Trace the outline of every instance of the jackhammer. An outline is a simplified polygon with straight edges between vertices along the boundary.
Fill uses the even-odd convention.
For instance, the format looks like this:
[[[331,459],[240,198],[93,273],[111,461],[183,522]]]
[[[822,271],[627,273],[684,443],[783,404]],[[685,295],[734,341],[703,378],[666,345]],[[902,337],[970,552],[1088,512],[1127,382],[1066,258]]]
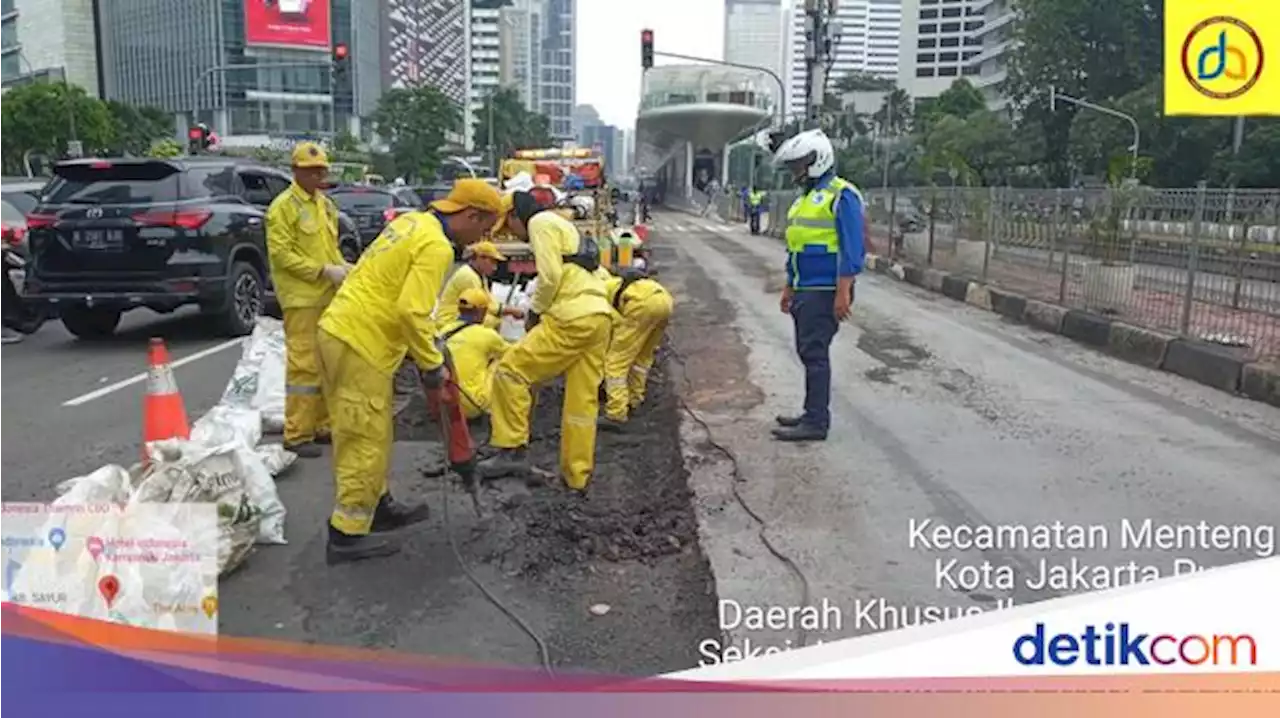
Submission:
[[[439,425],[442,435],[442,442],[446,449],[446,460],[448,468],[459,476],[472,499],[474,509],[478,517],[483,515],[476,465],[476,448],[472,440],[466,416],[461,405],[461,390],[457,382],[456,373],[450,355],[445,351],[445,365],[449,376],[438,389],[428,389],[424,383],[419,383],[426,399],[429,412]]]

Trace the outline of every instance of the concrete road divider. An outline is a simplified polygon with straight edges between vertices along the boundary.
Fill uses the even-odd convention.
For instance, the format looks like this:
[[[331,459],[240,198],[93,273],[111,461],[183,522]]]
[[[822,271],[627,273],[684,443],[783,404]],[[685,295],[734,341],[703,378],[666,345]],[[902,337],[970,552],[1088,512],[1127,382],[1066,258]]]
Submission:
[[[1244,364],[1237,350],[1185,339],[1176,339],[1169,343],[1161,369],[1215,388],[1234,393],[1239,390]]]
[[[1280,407],[1280,364],[1267,364],[1256,363],[1244,365],[1242,372],[1240,389],[1241,393],[1250,398]]]
[[[1105,348],[1109,346],[1111,329],[1111,320],[1106,317],[1078,310],[1068,310],[1064,316],[1060,331],[1062,335],[1088,345],[1099,348]]]
[[[1019,295],[1006,292],[995,287],[988,287],[988,292],[990,296],[992,310],[1001,315],[1022,322],[1027,305],[1027,299]]]
[[[989,290],[987,286],[977,282],[970,282],[967,289],[965,300],[966,303],[989,311],[993,308],[992,301]]]
[[[968,293],[969,281],[961,277],[949,275],[944,275],[942,281],[941,290],[944,295],[957,301],[964,302]]]
[[[922,269],[913,265],[903,265],[903,272],[904,280],[909,283],[918,286],[925,286],[924,281],[925,273]]]
[[[938,292],[942,292],[943,279],[947,276],[945,272],[932,269],[925,269],[923,278],[924,286],[932,291]]]
[[[1113,356],[1153,369],[1160,369],[1164,361],[1169,345],[1175,338],[1158,332],[1113,321],[1110,327],[1110,335],[1107,349]]]
[[[1030,326],[1057,334],[1060,333],[1067,310],[1059,306],[1035,300],[1027,300],[1023,317],[1024,321]]]

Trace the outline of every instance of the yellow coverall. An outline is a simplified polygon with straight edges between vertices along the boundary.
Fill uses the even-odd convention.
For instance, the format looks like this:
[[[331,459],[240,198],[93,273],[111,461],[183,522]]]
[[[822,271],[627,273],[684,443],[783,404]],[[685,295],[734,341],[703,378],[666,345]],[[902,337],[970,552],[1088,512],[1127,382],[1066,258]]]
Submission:
[[[485,326],[495,329],[501,326],[501,305],[491,292],[489,279],[484,277],[469,264],[464,264],[457,269],[446,283],[436,310],[435,318],[439,327],[450,326],[459,319],[458,299],[466,289],[476,288],[484,290],[490,297],[489,312],[485,319]]]
[[[432,311],[447,272],[454,260],[453,246],[444,233],[440,218],[429,212],[411,212],[392,221],[364,253],[357,267],[350,273],[320,321],[319,344],[325,391],[333,421],[336,498],[330,522],[335,529],[349,535],[369,534],[375,508],[387,489],[387,474],[393,438],[394,374],[407,354],[425,371],[440,367],[444,360],[436,345]]]
[[[491,389],[497,363],[512,345],[494,329],[480,324],[469,324],[461,320],[456,320],[449,325],[440,326],[440,336],[447,337],[445,344],[456,372],[455,379],[461,390],[461,404],[468,420],[478,418],[489,411],[491,404]]]
[[[284,444],[290,446],[310,442],[330,431],[317,357],[316,335],[319,319],[336,292],[334,284],[321,273],[326,265],[345,266],[337,241],[338,212],[332,200],[319,191],[310,196],[295,182],[271,202],[265,217],[269,263],[273,283],[283,314],[286,349],[286,384]]]
[[[670,293],[655,280],[647,278],[638,279],[623,288],[623,278],[617,277],[610,280],[607,286],[611,303],[617,308],[612,335],[605,361],[606,417],[613,421],[626,422],[629,413],[643,402],[649,373],[673,310],[673,299]]]
[[[535,253],[537,282],[530,309],[541,316],[540,322],[505,354],[497,367],[492,390],[492,433],[490,442],[494,447],[508,449],[523,447],[529,442],[531,401],[530,388],[562,374],[566,377],[561,429],[560,468],[568,487],[584,490],[593,470],[599,390],[610,329],[612,308],[607,301],[604,281],[582,267],[566,262],[564,256],[577,253],[581,239],[572,223],[554,212],[546,211],[534,215],[528,222],[529,241]]]

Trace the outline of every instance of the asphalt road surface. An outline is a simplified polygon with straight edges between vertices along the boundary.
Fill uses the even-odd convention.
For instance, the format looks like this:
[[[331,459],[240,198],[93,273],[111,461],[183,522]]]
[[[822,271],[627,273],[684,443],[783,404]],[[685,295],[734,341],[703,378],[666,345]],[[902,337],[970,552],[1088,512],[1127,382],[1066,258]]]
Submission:
[[[832,348],[834,425],[827,443],[789,446],[771,441],[774,415],[798,413],[803,400],[803,377],[793,346],[791,319],[778,311],[778,293],[783,286],[784,247],[769,236],[750,236],[742,226],[666,212],[656,222],[664,281],[682,299],[674,344],[685,358],[690,407],[709,427],[712,440],[733,452],[740,496],[764,525],[764,537],[804,575],[800,575],[760,541],[761,524],[730,491],[734,468],[715,447],[702,446],[706,457],[721,457],[718,467],[694,476],[704,543],[721,599],[732,599],[747,607],[831,603],[843,619],[807,631],[736,629],[729,631],[738,642],[783,646],[885,629],[921,620],[917,610],[964,611],[1015,605],[1123,582],[1129,560],[1169,576],[1178,558],[1202,567],[1248,560],[1265,551],[1266,532],[1280,521],[1280,410],[1140,368],[876,274],[859,278],[852,322],[843,325]],[[1031,527],[1056,523],[1103,528],[1088,548],[1039,548],[1038,546],[950,547],[932,539],[932,528],[978,526]],[[1124,546],[1123,521],[1138,534],[1143,524],[1248,526],[1252,547],[1240,533],[1223,549],[1191,545],[1163,550]],[[1041,563],[1067,569],[1066,579],[1040,586]],[[687,430],[693,445],[707,438],[699,427]]]

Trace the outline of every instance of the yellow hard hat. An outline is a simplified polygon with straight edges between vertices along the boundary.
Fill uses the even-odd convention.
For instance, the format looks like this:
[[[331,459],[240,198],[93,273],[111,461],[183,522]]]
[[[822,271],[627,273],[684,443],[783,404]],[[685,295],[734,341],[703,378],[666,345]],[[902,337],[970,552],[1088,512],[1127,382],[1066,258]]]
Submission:
[[[306,141],[296,145],[292,153],[291,166],[299,168],[329,168],[329,163],[327,154],[321,146],[314,142]]]
[[[502,214],[502,200],[498,191],[485,180],[476,178],[464,178],[456,181],[446,198],[433,201],[430,207],[446,214],[450,214],[471,208],[497,215]]]
[[[462,291],[459,296],[458,303],[459,309],[464,310],[483,308],[489,307],[489,294],[482,288],[473,287]]]
[[[467,247],[464,252],[464,256],[468,258],[473,257],[479,257],[492,259],[499,262],[506,261],[507,257],[501,253],[496,245],[490,241],[480,241]]]

